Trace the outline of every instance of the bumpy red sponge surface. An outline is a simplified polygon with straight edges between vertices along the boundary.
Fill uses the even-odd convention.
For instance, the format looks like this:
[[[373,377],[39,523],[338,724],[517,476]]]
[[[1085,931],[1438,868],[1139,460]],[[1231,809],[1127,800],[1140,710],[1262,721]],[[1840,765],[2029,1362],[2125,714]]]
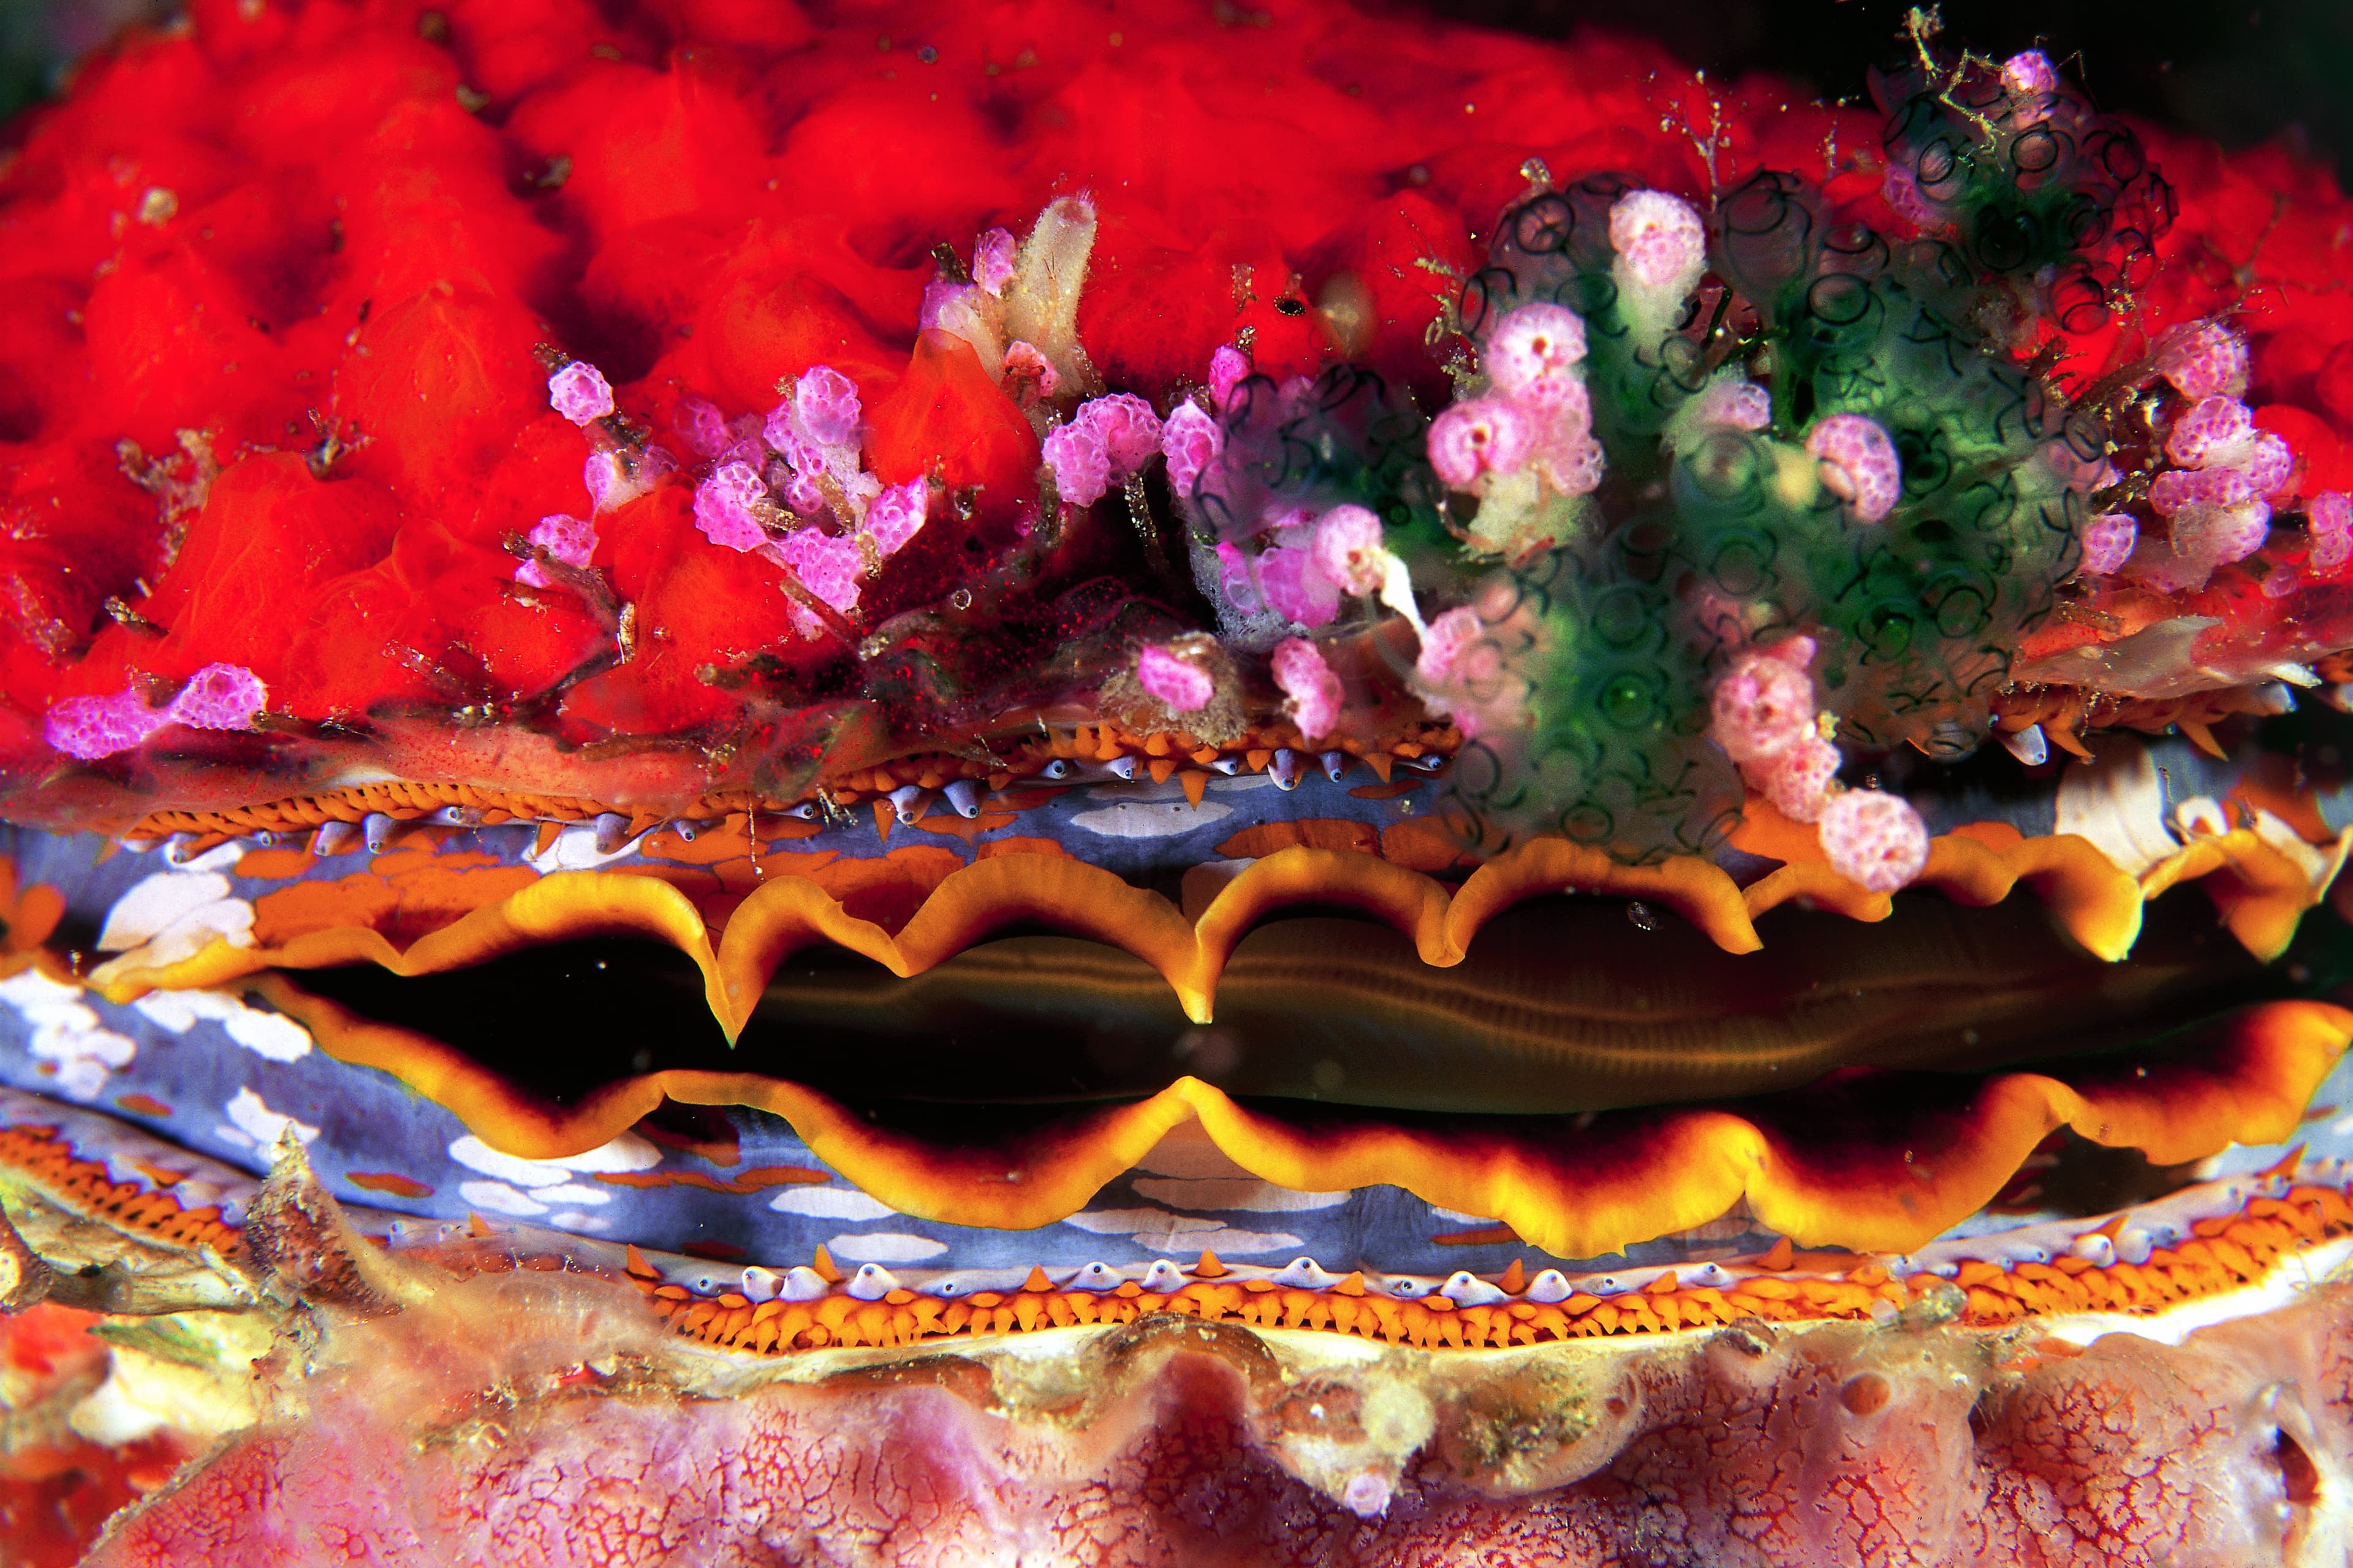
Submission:
[[[16,126],[0,195],[0,754],[38,753],[40,716],[56,700],[236,663],[267,682],[272,707],[305,720],[512,703],[563,690],[555,718],[576,740],[723,722],[740,698],[710,676],[767,655],[820,697],[828,646],[795,637],[775,572],[704,540],[677,479],[601,520],[594,567],[634,614],[635,658],[616,665],[611,626],[573,595],[517,593],[508,541],[549,513],[585,513],[583,433],[547,408],[542,345],[596,363],[659,441],[689,394],[738,416],[773,406],[779,380],[828,363],[858,383],[867,415],[866,462],[887,483],[926,473],[976,498],[894,561],[861,610],[870,625],[981,578],[1018,537],[1038,458],[1029,423],[968,352],[915,331],[933,250],[1000,224],[1019,233],[1056,195],[1090,192],[1102,216],[1079,333],[1110,385],[1161,398],[1247,331],[1259,367],[1282,375],[1345,353],[1441,402],[1448,384],[1427,329],[1533,154],[1564,178],[1609,168],[1688,195],[1765,162],[1876,187],[1871,117],[1788,107],[1778,86],[1757,83],[1722,101],[1654,50],[1588,39],[1569,49],[1307,0],[1249,10],[1036,3],[844,5],[806,15],[780,0],[196,0],[181,27],[132,37],[83,68],[64,100]],[[2209,159],[2176,174],[2187,195],[2263,196],[2265,246],[2299,275],[2249,307],[2285,318],[2316,257],[2271,195],[2307,178],[2283,163],[2240,174]],[[2325,354],[2353,325],[2338,311],[2284,352],[2274,390],[2328,411]],[[1712,172],[1679,124],[1722,125]]]

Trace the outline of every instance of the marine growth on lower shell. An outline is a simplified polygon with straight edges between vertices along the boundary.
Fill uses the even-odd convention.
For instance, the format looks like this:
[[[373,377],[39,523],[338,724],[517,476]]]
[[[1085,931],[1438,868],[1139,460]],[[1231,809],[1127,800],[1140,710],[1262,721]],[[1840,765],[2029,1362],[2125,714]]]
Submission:
[[[2338,879],[2353,840],[2353,202],[2284,147],[2236,153],[2105,110],[2052,50],[1980,56],[1918,13],[1839,107],[1596,32],[1560,45],[1338,0],[1250,6],[204,0],[93,49],[6,130],[0,194],[0,1564],[1485,1563],[1767,1568],[2343,1568],[2353,1544],[2353,900]]]

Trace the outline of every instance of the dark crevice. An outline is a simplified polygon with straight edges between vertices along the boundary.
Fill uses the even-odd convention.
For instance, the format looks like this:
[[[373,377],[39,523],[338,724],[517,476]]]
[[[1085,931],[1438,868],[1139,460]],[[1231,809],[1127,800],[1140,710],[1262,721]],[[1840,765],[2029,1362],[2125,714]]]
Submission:
[[[1620,899],[1563,898],[1531,901],[1493,920],[1455,968],[1424,965],[1406,937],[1363,918],[1305,913],[1261,924],[1240,943],[1219,986],[1215,1023],[1193,1025],[1156,971],[1117,948],[1044,932],[1001,934],[909,981],[856,955],[818,944],[784,963],[738,1047],[731,1050],[706,1009],[702,973],[676,951],[650,942],[601,939],[514,952],[471,969],[405,980],[371,965],[306,973],[297,983],[366,1017],[434,1037],[544,1099],[569,1104],[604,1083],[661,1068],[768,1073],[860,1106],[1063,1105],[1145,1095],[1187,1073],[1240,1094],[1439,1114],[1556,1114],[1783,1091],[1813,1082],[1812,1103],[1872,1094],[1885,1073],[1957,1075],[2006,1065],[2129,1050],[2155,1061],[2161,1030],[2290,990],[2292,966],[2261,967],[2216,925],[2210,902],[2191,890],[2153,903],[2134,957],[2108,965],[2073,949],[2031,897],[1972,910],[1927,896],[1898,898],[1894,916],[1874,926],[1801,910],[1767,916],[1767,950],[1725,955],[1687,922],[1661,912],[1642,930]],[[1937,1098],[1965,1098],[1966,1082],[1950,1081]]]

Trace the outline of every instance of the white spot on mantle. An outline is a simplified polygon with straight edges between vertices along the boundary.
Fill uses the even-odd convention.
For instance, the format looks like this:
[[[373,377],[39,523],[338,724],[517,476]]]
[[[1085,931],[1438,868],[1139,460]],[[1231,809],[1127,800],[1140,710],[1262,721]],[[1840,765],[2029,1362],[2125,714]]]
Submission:
[[[216,1126],[215,1134],[236,1146],[264,1150],[273,1147],[290,1129],[298,1141],[306,1145],[319,1138],[321,1129],[272,1110],[251,1088],[242,1088],[224,1108],[228,1122]]]
[[[1076,814],[1069,819],[1071,825],[1104,837],[1129,838],[1151,838],[1172,837],[1192,832],[1231,815],[1234,807],[1206,799],[1198,808],[1180,799],[1173,802],[1122,801]]]
[[[155,991],[132,1003],[133,1009],[163,1028],[184,1035],[199,1021],[216,1022],[232,1041],[272,1061],[290,1062],[304,1058],[311,1048],[311,1037],[296,1021],[282,1015],[256,1008],[229,994],[209,991]]]
[[[776,1212],[843,1221],[868,1221],[888,1217],[898,1212],[863,1193],[851,1189],[826,1186],[790,1187],[772,1198],[768,1206]]]
[[[517,1157],[491,1148],[471,1134],[459,1139],[448,1145],[450,1157],[464,1166],[521,1187],[555,1189],[579,1173],[634,1172],[648,1169],[659,1163],[660,1153],[650,1142],[636,1134],[626,1132],[608,1142],[578,1154],[558,1159],[537,1160]],[[597,1201],[580,1197],[582,1192],[596,1193],[595,1187],[564,1186],[558,1201]]]
[[[826,1244],[833,1256],[860,1262],[892,1263],[922,1261],[947,1251],[945,1244],[922,1236],[905,1233],[882,1232],[837,1235]]]

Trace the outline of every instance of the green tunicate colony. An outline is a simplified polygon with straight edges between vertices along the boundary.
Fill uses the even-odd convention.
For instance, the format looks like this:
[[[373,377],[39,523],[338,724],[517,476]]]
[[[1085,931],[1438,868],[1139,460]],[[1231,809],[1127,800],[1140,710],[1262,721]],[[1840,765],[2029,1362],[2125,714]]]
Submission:
[[[1911,744],[1936,758],[1965,756],[1989,733],[1989,703],[2022,637],[2052,610],[2055,586],[2074,568],[2084,507],[2060,470],[2102,454],[2102,434],[2019,356],[2024,322],[2073,310],[2061,330],[2094,329],[2169,208],[2126,132],[2092,124],[2079,100],[2021,100],[1972,66],[1936,84],[1915,79],[1889,119],[1890,157],[1908,159],[1943,237],[1899,241],[1828,214],[1819,195],[1796,176],[1767,171],[1720,195],[1709,221],[1709,272],[1683,329],[1645,342],[1620,308],[1607,216],[1629,184],[1609,176],[1534,189],[1503,216],[1487,267],[1466,281],[1460,313],[1474,342],[1514,308],[1542,300],[1569,306],[1587,324],[1585,374],[1609,476],[1575,536],[1509,569],[1477,602],[1488,642],[1472,707],[1488,717],[1455,769],[1455,790],[1493,846],[1553,830],[1635,861],[1711,848],[1736,824],[1742,792],[1733,768],[1706,735],[1708,684],[1736,648],[1802,631],[1820,641],[1816,681],[1849,754]],[[1841,412],[1866,416],[1887,431],[1902,461],[1902,499],[1881,522],[1862,522],[1819,482],[1802,442],[1814,421]],[[1770,427],[1678,426],[1674,416],[1717,375],[1745,375],[1770,391]]]

